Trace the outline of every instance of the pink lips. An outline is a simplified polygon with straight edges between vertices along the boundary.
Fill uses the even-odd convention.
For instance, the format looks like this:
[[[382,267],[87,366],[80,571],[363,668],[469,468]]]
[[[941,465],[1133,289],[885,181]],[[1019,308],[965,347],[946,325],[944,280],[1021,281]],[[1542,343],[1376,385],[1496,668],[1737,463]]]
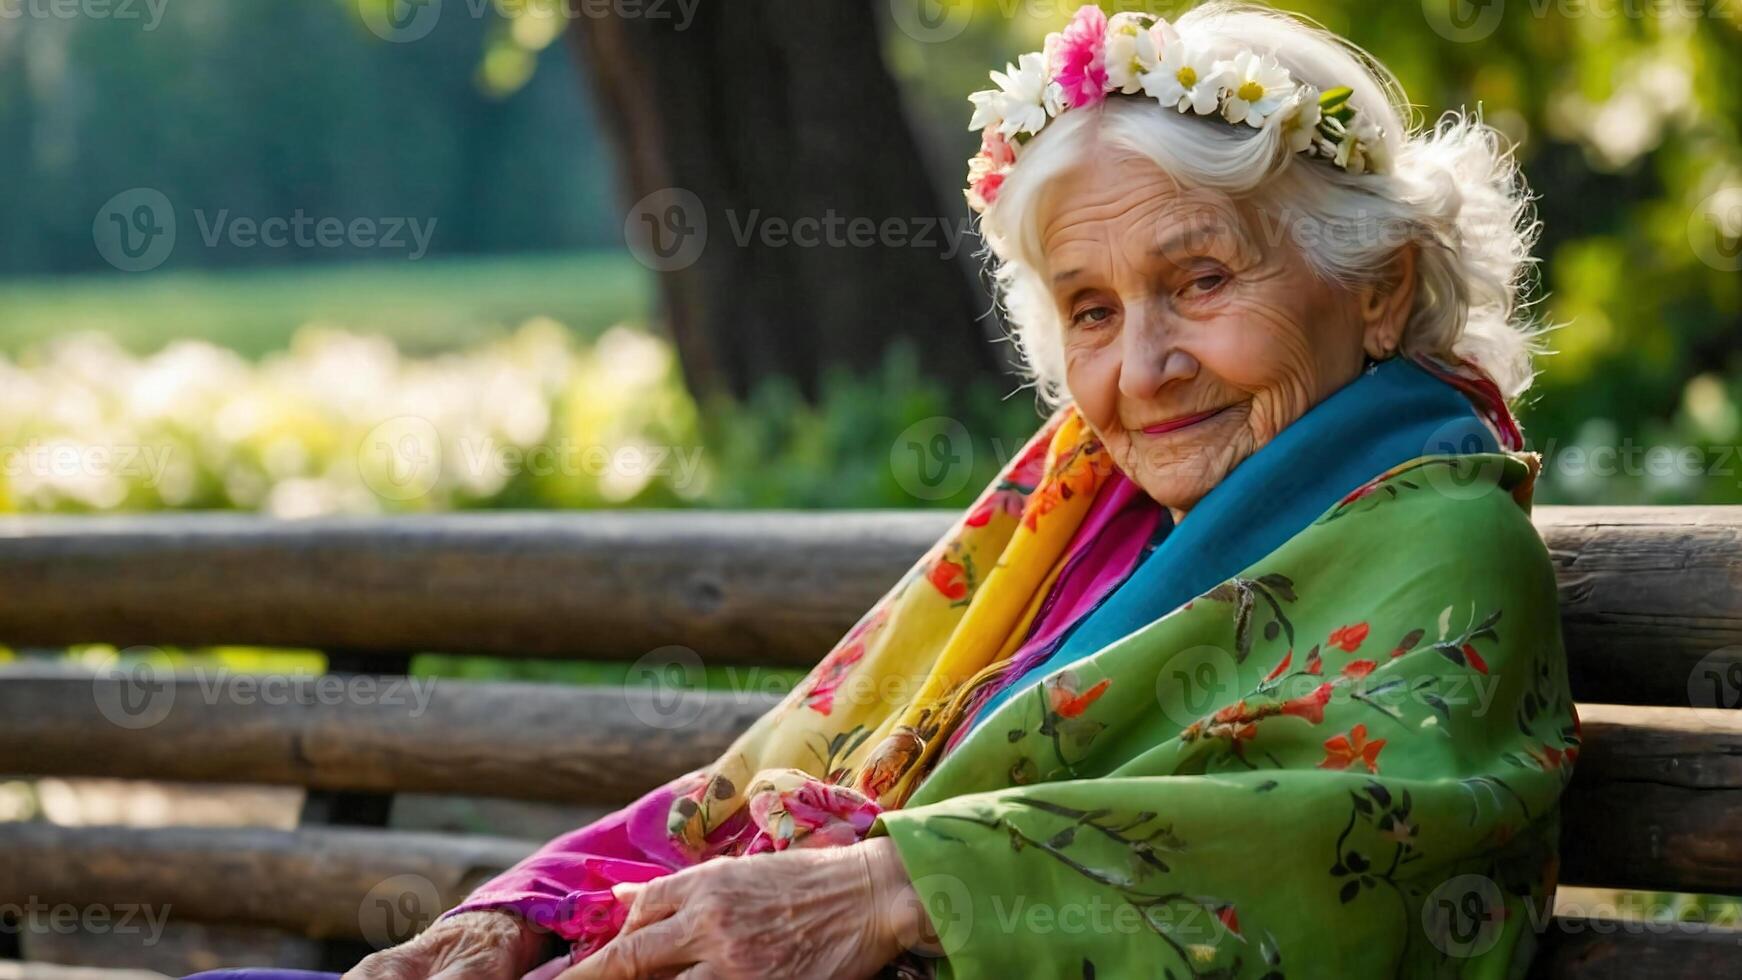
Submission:
[[[1225,410],[1225,407],[1210,410],[1192,415],[1174,418],[1144,428],[1140,431],[1150,435],[1158,435],[1170,432],[1193,425],[1208,419]]]

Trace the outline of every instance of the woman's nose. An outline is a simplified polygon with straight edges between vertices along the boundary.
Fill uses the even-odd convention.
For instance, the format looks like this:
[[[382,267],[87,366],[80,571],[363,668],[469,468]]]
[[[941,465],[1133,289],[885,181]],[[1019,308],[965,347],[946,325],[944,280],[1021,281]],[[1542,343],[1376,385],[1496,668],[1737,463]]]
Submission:
[[[1126,330],[1122,334],[1123,352],[1119,385],[1122,395],[1134,399],[1150,399],[1172,382],[1191,379],[1198,371],[1198,363],[1191,354],[1179,346],[1177,336],[1162,323],[1144,317],[1134,324],[1128,321]]]

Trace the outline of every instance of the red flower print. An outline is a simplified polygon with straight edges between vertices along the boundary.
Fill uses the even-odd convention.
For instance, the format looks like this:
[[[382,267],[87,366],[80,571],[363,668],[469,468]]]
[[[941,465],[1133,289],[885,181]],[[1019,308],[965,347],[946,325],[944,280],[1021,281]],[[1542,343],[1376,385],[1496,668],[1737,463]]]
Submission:
[[[1368,623],[1364,621],[1359,623],[1340,627],[1332,632],[1328,640],[1328,645],[1337,647],[1347,652],[1355,652],[1371,632]]]
[[[965,567],[961,564],[947,559],[939,559],[932,567],[928,574],[928,580],[944,597],[952,601],[959,601],[967,596],[968,586]]]
[[[1077,718],[1092,704],[1101,697],[1110,686],[1110,679],[1103,679],[1085,691],[1078,693],[1075,688],[1076,680],[1072,674],[1064,674],[1054,683],[1048,684],[1047,691],[1050,705],[1053,711],[1064,718]]]
[[[1333,685],[1328,682],[1320,685],[1310,693],[1290,700],[1282,704],[1281,714],[1303,718],[1313,724],[1322,723],[1326,706],[1330,700]]]
[[[1352,661],[1344,666],[1342,672],[1344,676],[1354,679],[1364,678],[1378,667],[1377,663],[1371,660],[1361,659]]]
[[[1326,758],[1319,764],[1319,768],[1342,770],[1359,760],[1372,773],[1378,773],[1378,757],[1385,744],[1385,740],[1368,740],[1366,725],[1357,723],[1346,735],[1335,735],[1325,741]]]
[[[1305,673],[1317,675],[1322,674],[1322,659],[1319,649],[1316,645],[1309,652],[1305,665],[1303,669]]]
[[[1225,724],[1240,720],[1246,715],[1247,706],[1244,700],[1240,700],[1219,710],[1212,717],[1212,722]]]
[[[1094,492],[1111,467],[1102,456],[1102,448],[1098,440],[1091,439],[1069,451],[1057,461],[1028,500],[1023,522],[1031,531],[1037,530],[1039,519],[1067,501],[1081,495]]]
[[[1462,647],[1462,652],[1468,664],[1479,672],[1485,675],[1489,673],[1488,667],[1472,643],[1467,643]]]
[[[1292,659],[1292,650],[1289,650],[1282,659],[1263,680],[1269,682],[1274,680],[1281,676],[1287,669]]]
[[[1527,753],[1536,761],[1539,767],[1545,771],[1557,770],[1565,766],[1570,766],[1576,760],[1577,750],[1573,749],[1562,750],[1543,743],[1540,753],[1534,749],[1527,749]]]
[[[1012,487],[1007,485],[990,494],[971,512],[964,522],[968,527],[985,527],[997,513],[1005,513],[1014,516],[1020,516],[1026,500],[1027,488]]]
[[[833,652],[814,672],[815,679],[811,689],[803,696],[806,706],[825,716],[831,714],[833,699],[838,688],[853,666],[865,655],[865,645],[860,641]]]

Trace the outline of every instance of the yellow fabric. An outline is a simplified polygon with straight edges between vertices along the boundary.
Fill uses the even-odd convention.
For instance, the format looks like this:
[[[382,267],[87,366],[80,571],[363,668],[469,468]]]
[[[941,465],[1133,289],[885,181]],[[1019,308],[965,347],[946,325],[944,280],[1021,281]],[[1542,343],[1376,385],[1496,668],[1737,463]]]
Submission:
[[[781,782],[774,770],[796,770],[857,790],[884,808],[898,807],[931,766],[960,719],[961,701],[1013,656],[1057,576],[1071,540],[1113,468],[1104,447],[1074,409],[1063,409],[1047,422],[957,524],[861,620],[781,704],[746,731],[671,812],[672,838],[697,855],[707,850],[708,836],[745,807],[751,786]]]

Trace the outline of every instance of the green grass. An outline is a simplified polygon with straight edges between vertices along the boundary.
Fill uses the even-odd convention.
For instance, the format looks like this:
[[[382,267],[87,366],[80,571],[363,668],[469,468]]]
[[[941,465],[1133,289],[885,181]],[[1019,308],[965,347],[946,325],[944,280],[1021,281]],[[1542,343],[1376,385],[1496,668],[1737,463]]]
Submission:
[[[0,353],[10,354],[74,331],[104,331],[130,350],[147,354],[180,337],[205,340],[252,357],[285,347],[296,329],[311,322],[390,337],[409,355],[453,349],[497,336],[533,316],[549,316],[587,337],[616,322],[645,319],[652,289],[651,276],[627,254],[587,252],[226,271],[123,274],[0,280]]]

